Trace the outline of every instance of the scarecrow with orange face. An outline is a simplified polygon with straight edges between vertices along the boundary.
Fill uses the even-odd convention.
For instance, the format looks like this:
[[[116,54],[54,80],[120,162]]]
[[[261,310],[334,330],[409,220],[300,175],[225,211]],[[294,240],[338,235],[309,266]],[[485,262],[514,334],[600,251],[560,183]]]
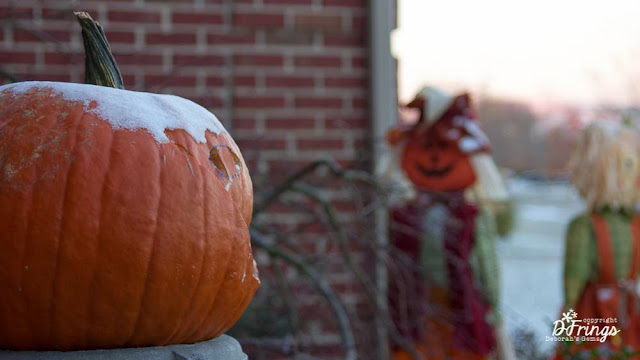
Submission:
[[[411,194],[390,211],[391,242],[394,250],[389,297],[390,307],[398,333],[409,341],[394,351],[394,359],[413,359],[420,355],[425,359],[491,359],[497,356],[500,337],[495,330],[498,323],[498,264],[495,249],[495,223],[490,210],[485,205],[503,203],[509,196],[489,152],[491,144],[478,126],[469,94],[453,96],[429,87],[422,90],[408,106],[418,109],[420,116],[416,124],[398,126],[387,133],[388,142],[396,152],[396,166],[392,175],[411,185]]]

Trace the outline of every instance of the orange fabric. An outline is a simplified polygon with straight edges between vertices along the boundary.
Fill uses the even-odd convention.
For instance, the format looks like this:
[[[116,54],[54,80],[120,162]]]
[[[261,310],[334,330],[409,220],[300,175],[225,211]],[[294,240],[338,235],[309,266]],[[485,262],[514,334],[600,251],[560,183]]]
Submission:
[[[426,316],[424,320],[424,334],[421,341],[416,341],[415,350],[422,358],[414,358],[411,354],[404,350],[398,348],[394,351],[392,359],[397,360],[485,360],[491,357],[466,351],[455,350],[453,342],[454,336],[453,326],[446,317]],[[430,303],[434,306],[447,306],[448,301],[447,290],[439,288],[433,288],[429,293]]]
[[[482,321],[486,321],[484,317],[473,317],[469,315],[475,311],[479,313],[487,308],[478,296],[474,299],[470,291],[453,291],[450,286],[441,287],[431,284],[423,278],[424,274],[414,266],[399,272],[400,267],[408,262],[404,261],[394,267],[398,281],[390,283],[389,294],[389,305],[394,323],[399,333],[414,349],[425,360],[454,359],[487,359],[495,350],[494,329],[484,325],[471,327]],[[415,204],[396,209],[391,213],[394,223],[392,237],[394,248],[405,254],[417,264],[420,260],[420,238],[416,235],[421,233],[422,213]],[[460,228],[473,231],[473,221],[467,221],[466,226],[456,226],[454,232],[449,225],[444,229],[452,240],[447,249],[447,256],[466,263],[472,244],[470,233],[462,234]],[[473,285],[473,282],[463,276],[451,277],[453,272],[448,270],[448,283]],[[412,355],[400,348],[395,348],[400,344],[394,344],[393,359],[413,359]],[[464,207],[466,217],[456,214],[456,219],[474,219],[476,214],[471,207]],[[489,332],[494,343],[486,345]],[[484,333],[478,334],[477,328],[487,328]],[[465,322],[460,319],[463,317],[472,321]],[[466,339],[466,343],[461,343],[459,339]],[[466,303],[459,302],[463,297]],[[468,266],[460,269],[469,270]],[[469,290],[469,285],[462,290]],[[474,303],[480,305],[473,308]]]
[[[416,350],[420,356],[424,358],[421,360],[485,360],[489,358],[487,356],[470,353],[468,352],[454,351],[454,353],[447,355],[441,350],[437,347],[428,350],[426,346],[418,345]],[[399,350],[394,353],[393,360],[419,360],[413,358],[409,353],[403,350]]]
[[[636,350],[640,350],[640,300],[637,295],[635,296],[629,295],[627,300],[629,323],[622,333],[622,343]],[[635,216],[632,222],[632,237],[633,241],[632,250],[632,260],[629,278],[635,282],[637,278],[638,269],[640,258],[640,218]],[[634,285],[633,290],[635,291],[636,287]]]
[[[591,217],[593,223],[599,256],[598,272],[599,276],[596,281],[588,284],[574,309],[580,318],[596,318],[600,319],[615,318],[619,321],[614,324],[620,331],[616,336],[607,338],[606,344],[613,349],[619,349],[625,346],[635,350],[640,349],[640,306],[639,299],[621,285],[624,281],[620,282],[616,280],[615,271],[615,263],[609,227],[605,219],[593,213]],[[631,280],[634,285],[632,289],[634,292],[640,258],[640,219],[636,215],[631,222],[632,242],[631,266],[627,279]],[[570,353],[574,354],[602,346],[601,342],[590,342],[578,343],[574,342],[570,344]],[[566,358],[556,353],[552,360],[561,360]],[[620,309],[621,303],[627,309]],[[590,325],[601,329],[599,325]]]

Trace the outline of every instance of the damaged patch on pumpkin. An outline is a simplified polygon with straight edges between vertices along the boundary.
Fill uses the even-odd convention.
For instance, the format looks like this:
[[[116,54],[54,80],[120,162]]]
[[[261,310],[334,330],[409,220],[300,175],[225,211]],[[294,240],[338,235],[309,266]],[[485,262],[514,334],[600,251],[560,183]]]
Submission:
[[[214,168],[218,176],[221,180],[226,182],[225,188],[228,192],[230,188],[235,179],[240,178],[242,171],[241,161],[239,157],[234,153],[232,149],[227,146],[219,145],[215,145],[210,151],[210,155],[209,159],[211,164]],[[223,156],[220,152],[220,149],[226,149],[231,158],[232,162],[236,172],[232,174],[228,171],[227,166],[224,161]],[[227,158],[227,162],[229,161]]]

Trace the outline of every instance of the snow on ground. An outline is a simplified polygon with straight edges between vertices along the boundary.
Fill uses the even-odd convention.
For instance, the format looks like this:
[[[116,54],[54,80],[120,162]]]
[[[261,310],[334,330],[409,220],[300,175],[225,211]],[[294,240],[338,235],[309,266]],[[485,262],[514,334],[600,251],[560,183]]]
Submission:
[[[545,336],[551,336],[552,322],[557,320],[562,300],[562,279],[565,229],[571,219],[583,210],[583,203],[573,188],[565,182],[547,182],[512,179],[509,184],[516,207],[516,221],[514,231],[507,237],[498,241],[498,253],[501,265],[502,302],[503,314],[507,330],[511,335],[517,328],[525,328],[533,332],[540,348],[547,349],[555,344],[545,341]]]

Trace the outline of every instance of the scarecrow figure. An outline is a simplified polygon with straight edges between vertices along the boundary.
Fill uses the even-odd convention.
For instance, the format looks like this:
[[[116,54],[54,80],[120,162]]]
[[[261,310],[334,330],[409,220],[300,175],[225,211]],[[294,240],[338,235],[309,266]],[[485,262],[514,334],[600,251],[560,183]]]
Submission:
[[[569,163],[571,180],[586,204],[586,211],[572,220],[567,227],[564,272],[564,305],[562,311],[577,315],[576,320],[589,319],[616,319],[615,323],[593,325],[584,323],[578,324],[597,328],[596,333],[602,333],[602,326],[615,326],[620,332],[615,336],[609,336],[604,343],[596,341],[570,341],[559,346],[555,359],[570,359],[574,354],[595,350],[600,354],[598,359],[613,359],[613,353],[640,350],[640,301],[636,288],[637,275],[640,264],[640,219],[634,209],[638,199],[638,177],[640,173],[640,160],[638,156],[639,139],[636,132],[621,123],[605,122],[593,122],[581,132]],[[579,335],[574,331],[563,335]]]
[[[498,264],[495,249],[495,222],[487,205],[507,202],[508,195],[501,177],[489,153],[489,141],[477,124],[469,94],[453,96],[427,86],[407,106],[419,109],[420,117],[416,124],[399,126],[388,131],[387,140],[395,152],[397,168],[391,167],[387,174],[397,182],[409,185],[409,195],[390,211],[391,243],[396,251],[390,271],[391,277],[389,296],[390,307],[398,333],[408,342],[394,350],[394,359],[414,359],[415,355],[427,359],[493,359],[498,355],[501,341],[506,340],[496,328],[499,324],[498,308],[499,290]]]

